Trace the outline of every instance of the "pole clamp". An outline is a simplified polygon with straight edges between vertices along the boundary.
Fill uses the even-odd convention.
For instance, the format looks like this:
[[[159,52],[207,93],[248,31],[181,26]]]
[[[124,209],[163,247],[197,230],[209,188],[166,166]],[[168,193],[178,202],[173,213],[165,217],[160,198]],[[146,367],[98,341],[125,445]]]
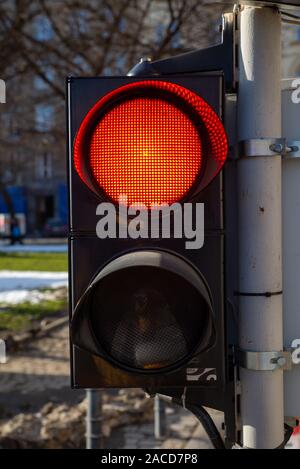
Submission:
[[[285,138],[260,138],[258,139],[251,139],[240,141],[238,145],[238,153],[241,158],[254,157],[265,157],[281,155],[284,158],[300,158],[300,140],[293,140],[289,141]]]
[[[236,360],[237,364],[243,368],[250,370],[259,371],[273,371],[277,369],[290,370],[292,367],[292,357],[290,351],[259,351],[261,352],[237,349],[236,354]]]

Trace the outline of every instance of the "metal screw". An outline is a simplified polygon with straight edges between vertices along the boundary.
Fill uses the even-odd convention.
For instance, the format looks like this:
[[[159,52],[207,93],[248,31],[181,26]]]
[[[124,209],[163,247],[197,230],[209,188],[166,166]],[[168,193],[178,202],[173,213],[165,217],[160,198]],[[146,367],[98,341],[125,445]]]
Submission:
[[[278,365],[279,367],[283,367],[286,363],[286,358],[284,357],[280,357],[276,358],[273,358],[271,359],[271,363]]]
[[[270,150],[276,153],[282,153],[284,149],[283,145],[279,143],[274,143],[276,144],[271,144],[269,148],[270,148]]]
[[[291,152],[297,152],[299,151],[299,147],[297,146],[290,146],[289,148],[288,146],[288,151]]]
[[[286,359],[284,357],[280,357],[277,361],[277,364],[281,367],[283,367],[286,363]]]

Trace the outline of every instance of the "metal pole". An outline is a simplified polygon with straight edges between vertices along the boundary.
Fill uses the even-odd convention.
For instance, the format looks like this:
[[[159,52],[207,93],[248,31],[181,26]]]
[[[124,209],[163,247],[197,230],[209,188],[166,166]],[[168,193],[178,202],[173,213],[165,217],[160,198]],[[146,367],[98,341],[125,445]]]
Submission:
[[[282,258],[281,245],[282,241],[281,200],[281,156],[270,156],[268,157],[249,157],[241,158],[238,163],[239,246],[239,290],[247,295],[239,297],[239,345],[241,349],[253,351],[281,351],[283,347],[282,326],[282,294],[276,294],[269,297],[263,296],[248,296],[247,293],[260,294],[267,292],[280,292],[282,288]],[[277,9],[245,6],[240,13],[239,81],[238,102],[238,128],[239,140],[281,136],[281,18]],[[283,386],[283,370],[267,371],[254,371],[241,368],[240,372],[241,384],[241,415],[243,442],[244,447],[255,448],[274,448],[282,443],[284,435]]]
[[[156,439],[160,439],[166,436],[166,407],[165,402],[164,402],[160,399],[158,395],[156,395],[154,399],[154,434]]]
[[[101,412],[101,395],[99,390],[89,389],[87,391],[86,389],[87,403],[86,432],[86,449],[101,449],[103,446],[103,442],[101,430],[101,423],[102,419]]]

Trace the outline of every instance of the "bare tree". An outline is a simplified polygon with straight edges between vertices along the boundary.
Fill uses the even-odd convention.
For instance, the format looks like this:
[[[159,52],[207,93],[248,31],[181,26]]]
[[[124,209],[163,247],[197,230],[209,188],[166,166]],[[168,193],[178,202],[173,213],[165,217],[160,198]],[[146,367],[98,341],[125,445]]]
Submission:
[[[35,155],[50,152],[54,155],[63,172],[61,155],[64,151],[64,114],[65,77],[71,75],[92,76],[125,74],[138,60],[141,56],[149,56],[155,59],[187,51],[196,47],[204,47],[215,42],[217,38],[217,29],[220,13],[219,9],[204,6],[206,0],[33,0],[0,0],[0,77],[7,81],[7,103],[0,118],[2,122],[0,129],[0,192],[8,183],[15,184],[20,173],[32,179]],[[39,125],[37,112],[39,106],[45,110],[52,108],[51,115],[44,114],[44,125]]]

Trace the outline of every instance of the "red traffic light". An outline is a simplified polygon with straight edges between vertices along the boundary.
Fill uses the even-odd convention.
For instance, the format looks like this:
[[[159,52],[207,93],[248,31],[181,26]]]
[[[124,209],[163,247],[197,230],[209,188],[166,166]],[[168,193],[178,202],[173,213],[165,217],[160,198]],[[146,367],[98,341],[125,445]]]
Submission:
[[[228,148],[226,135],[222,124],[216,113],[202,98],[192,91],[177,84],[158,80],[146,80],[127,84],[116,89],[101,98],[86,115],[77,133],[74,146],[74,162],[76,170],[84,182],[97,194],[116,203],[121,196],[126,196],[128,204],[142,204],[148,207],[152,205],[169,204],[187,199],[207,185],[221,169],[226,159]]]

